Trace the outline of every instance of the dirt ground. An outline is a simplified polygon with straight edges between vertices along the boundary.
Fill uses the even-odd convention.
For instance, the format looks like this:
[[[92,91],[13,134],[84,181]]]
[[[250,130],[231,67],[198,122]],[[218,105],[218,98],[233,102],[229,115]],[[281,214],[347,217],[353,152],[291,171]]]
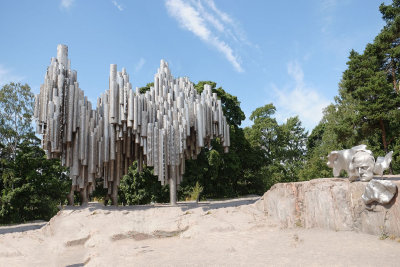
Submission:
[[[283,229],[267,221],[265,215],[260,209],[256,197],[216,201],[196,203],[183,202],[174,207],[163,205],[154,205],[123,207],[106,207],[97,203],[91,203],[85,207],[66,207],[48,222],[0,227],[0,266],[269,266],[273,265],[284,266],[400,266],[400,240],[382,240],[377,236],[353,232],[338,232],[319,229],[306,229],[299,227],[292,229]]]

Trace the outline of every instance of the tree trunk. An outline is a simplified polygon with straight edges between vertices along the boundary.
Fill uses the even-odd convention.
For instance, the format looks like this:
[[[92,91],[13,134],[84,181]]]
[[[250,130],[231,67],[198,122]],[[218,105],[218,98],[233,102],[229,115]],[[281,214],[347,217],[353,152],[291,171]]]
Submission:
[[[381,119],[380,118],[379,122],[381,130],[382,136],[382,140],[384,148],[385,153],[388,153],[387,143],[386,136],[386,132],[383,120]]]
[[[391,66],[392,64],[391,72],[393,81],[393,85],[395,90],[398,95],[399,93],[399,88],[397,84],[395,69],[395,64],[392,58],[391,61]]]
[[[389,153],[388,152],[388,146],[386,138],[386,132],[383,120],[381,118],[379,121],[382,134],[382,140],[384,148],[385,154]],[[389,174],[393,174],[392,167],[390,163],[389,170]]]

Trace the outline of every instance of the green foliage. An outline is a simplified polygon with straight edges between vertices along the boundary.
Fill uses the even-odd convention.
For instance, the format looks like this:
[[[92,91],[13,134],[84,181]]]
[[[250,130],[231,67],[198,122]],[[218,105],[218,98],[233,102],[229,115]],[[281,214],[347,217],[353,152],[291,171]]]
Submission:
[[[399,73],[400,51],[400,1],[396,0],[390,5],[381,4],[380,9],[386,24],[372,43],[367,45],[362,55],[352,50],[349,56],[348,66],[339,85],[339,94],[335,99],[335,103],[326,108],[321,122],[314,130],[309,138],[308,145],[307,162],[304,169],[300,174],[302,180],[320,177],[332,176],[325,164],[326,157],[330,151],[348,148],[363,143],[377,156],[383,156],[390,151],[394,151],[391,169],[397,174],[400,170],[399,144],[400,128],[400,106],[399,83],[397,79]]]
[[[400,1],[398,0],[393,0],[392,4],[390,5],[386,5],[383,3],[380,5],[379,9],[382,15],[382,17],[385,21],[387,24],[387,26],[385,27],[391,26],[396,19],[400,19],[398,18],[398,14],[400,14]]]
[[[11,157],[15,157],[16,149],[21,141],[21,137],[30,132],[31,130],[31,120],[33,112],[33,95],[28,84],[22,85],[19,83],[11,83],[3,86],[0,90],[0,143],[6,146],[2,149],[8,149]]]
[[[60,166],[59,160],[47,160],[43,150],[39,147],[40,141],[37,137],[32,134],[28,134],[17,148],[17,153],[14,161],[10,161],[2,165],[2,174],[1,178],[3,185],[1,189],[0,206],[0,224],[11,223],[15,223],[38,219],[47,220],[56,214],[58,210],[57,206],[64,202],[70,186],[70,182],[66,174],[66,170]]]
[[[138,171],[137,162],[136,160],[133,165],[128,169],[128,174],[123,177],[120,183],[119,192],[119,199],[120,203],[127,205],[147,204],[151,202],[164,203],[169,201],[169,190],[168,185],[162,186],[158,180],[157,176],[153,176],[153,169],[145,166],[140,174]]]
[[[363,143],[377,156],[384,156],[390,149],[394,151],[391,168],[395,172],[400,172],[400,82],[398,81],[400,66],[400,0],[395,0],[389,5],[381,4],[380,11],[386,24],[372,43],[367,45],[363,53],[350,52],[347,68],[340,82],[338,95],[333,103],[325,108],[323,118],[308,136],[298,117],[289,118],[285,123],[279,124],[274,117],[276,109],[272,103],[255,109],[250,117],[254,124],[244,129],[239,128],[245,116],[236,97],[228,93],[213,81],[201,81],[193,86],[200,94],[204,89],[204,85],[209,84],[220,100],[230,128],[231,145],[229,149],[229,153],[225,153],[219,138],[212,140],[210,148],[203,148],[195,160],[185,160],[186,172],[178,189],[178,198],[182,200],[186,198],[194,200],[210,198],[224,198],[250,194],[262,194],[276,183],[302,181],[322,177],[332,177],[332,170],[326,166],[326,157],[330,151],[348,148]],[[57,160],[46,160],[44,153],[39,147],[39,140],[32,134],[31,123],[33,101],[29,86],[13,83],[1,87],[0,95],[0,223],[10,223],[38,219],[48,219],[57,212],[57,204],[64,203],[70,184],[65,171]],[[169,185],[162,186],[150,167],[144,167],[143,172],[138,173],[136,161],[120,182],[119,199],[121,203],[129,205],[169,201]],[[100,182],[93,197],[99,198],[106,194]],[[149,83],[139,89],[140,93],[146,93],[154,83]]]
[[[154,85],[154,84],[152,81],[151,83],[147,83],[146,86],[142,87],[139,88],[140,93],[143,94],[147,91],[149,91],[151,86],[152,88]]]
[[[240,107],[240,103],[236,96],[231,95],[225,91],[222,87],[216,88],[216,83],[211,81],[199,81],[194,87],[200,94],[204,89],[204,84],[208,84],[212,87],[212,92],[217,94],[223,106],[223,111],[229,125],[232,125],[237,127],[241,125],[241,122],[245,119],[245,115],[243,111],[242,111]]]
[[[289,118],[285,123],[279,124],[274,117],[276,109],[272,103],[255,109],[250,117],[254,124],[244,129],[240,128],[241,123],[246,117],[236,96],[231,95],[213,81],[199,81],[194,87],[200,94],[204,89],[204,85],[208,83],[221,101],[230,129],[231,145],[228,153],[224,153],[220,139],[212,140],[210,148],[203,148],[195,160],[186,160],[186,172],[178,190],[178,199],[221,198],[232,197],[249,194],[261,194],[276,183],[308,180],[321,177],[330,177],[333,171],[326,166],[326,157],[330,151],[348,148],[363,143],[377,156],[384,156],[390,149],[394,151],[391,168],[395,172],[400,172],[400,84],[398,80],[400,67],[400,0],[394,0],[390,5],[381,4],[379,9],[386,24],[372,43],[367,45],[363,53],[350,52],[348,66],[339,85],[339,92],[334,103],[325,108],[323,118],[308,136],[298,117]],[[0,224],[18,222],[37,219],[48,219],[57,212],[57,204],[64,203],[70,184],[65,169],[61,168],[59,160],[47,160],[37,138],[32,134],[31,123],[33,104],[32,94],[29,86],[18,83],[10,83],[0,88]],[[143,172],[138,173],[136,161],[129,169],[128,174],[123,177],[120,184],[119,199],[121,203],[130,205],[154,202],[169,202],[169,185],[162,186],[150,167],[144,167]],[[104,197],[106,190],[100,182],[93,197]],[[154,83],[149,83],[139,89],[140,93],[146,93]]]
[[[195,201],[199,201],[201,193],[203,192],[203,187],[198,183],[200,182],[196,182],[195,186],[191,189],[191,191],[186,199],[187,200]]]
[[[191,193],[197,182],[203,186],[202,198],[223,198],[251,194],[263,194],[264,188],[262,178],[259,174],[258,170],[261,166],[261,154],[257,151],[255,151],[245,137],[243,129],[238,127],[245,118],[244,112],[240,109],[240,102],[233,96],[220,87],[216,89],[216,83],[208,81],[201,81],[194,86],[200,94],[204,88],[204,84],[211,84],[212,92],[217,94],[221,101],[224,113],[230,126],[230,131],[231,145],[229,149],[229,153],[225,153],[219,139],[212,140],[211,149],[203,148],[197,159],[191,160],[186,160],[186,172],[183,180],[178,189],[178,198],[183,199]]]
[[[254,122],[252,126],[245,129],[246,136],[255,151],[262,155],[261,160],[260,176],[262,177],[265,190],[269,189],[272,185],[278,182],[291,182],[299,180],[298,172],[302,169],[305,159],[307,133],[303,127],[301,127],[301,123],[297,116],[287,119],[286,123],[279,125],[273,116],[276,110],[275,106],[271,103],[257,109],[251,114],[250,119]]]
[[[203,90],[205,84],[209,84],[213,91],[221,100],[224,113],[230,126],[231,145],[228,153],[224,153],[223,148],[219,139],[212,140],[210,149],[203,148],[197,158],[192,160],[186,160],[186,172],[178,189],[178,199],[194,198],[202,188],[201,198],[224,198],[252,194],[262,194],[275,183],[300,180],[298,174],[304,163],[305,157],[307,134],[299,121],[298,117],[289,118],[286,123],[279,125],[272,116],[276,110],[272,104],[256,109],[251,116],[255,124],[250,128],[243,129],[239,127],[245,116],[240,107],[240,103],[237,98],[231,95],[211,81],[201,81],[194,86],[200,94]],[[157,178],[153,176],[151,168],[146,168],[142,174],[137,173],[135,164],[130,170],[128,175],[124,177],[120,187],[120,198],[122,202],[129,204],[149,203],[151,201],[168,201],[168,195],[164,198],[157,199],[164,191],[160,186]],[[149,83],[144,90],[150,88]]]
[[[321,122],[312,130],[312,131],[310,135],[308,137],[306,142],[307,152],[308,157],[314,150],[315,149],[320,146],[322,142],[322,138],[323,134],[325,131],[325,124]]]
[[[360,130],[361,135],[366,136],[376,129],[380,130],[382,135],[382,148],[387,152],[390,138],[391,140],[393,131],[389,128],[391,120],[400,116],[400,110],[397,109],[400,107],[400,97],[393,88],[393,85],[385,71],[381,69],[384,63],[378,58],[381,57],[377,53],[375,45],[368,45],[362,56],[352,50],[349,58],[348,69],[344,72],[339,92],[339,98],[349,98],[353,103],[355,113],[354,114],[355,119]]]
[[[50,219],[58,210],[57,205],[64,203],[70,182],[66,175],[66,170],[60,167],[60,162],[57,160],[47,160],[44,152],[40,147],[40,140],[32,133],[31,122],[33,103],[32,94],[28,85],[11,83],[3,86],[0,92],[0,191],[0,224],[24,222],[24,221],[40,219]]]
[[[231,126],[231,145],[229,149],[229,153],[224,153],[223,148],[218,140],[212,140],[212,149],[203,148],[197,159],[190,160],[186,160],[186,171],[182,182],[178,190],[178,195],[181,200],[189,194],[198,181],[204,188],[201,198],[223,198],[249,194],[261,194],[263,190],[262,183],[259,176],[255,175],[257,172],[252,170],[258,167],[259,160],[244,136],[243,129]]]

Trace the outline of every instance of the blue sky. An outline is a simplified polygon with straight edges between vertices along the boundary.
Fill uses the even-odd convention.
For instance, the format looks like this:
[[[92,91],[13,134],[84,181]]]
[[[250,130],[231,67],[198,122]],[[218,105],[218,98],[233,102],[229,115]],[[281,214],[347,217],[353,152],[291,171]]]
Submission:
[[[351,48],[361,53],[368,42],[372,42],[384,24],[378,9],[382,1],[340,0],[275,1],[259,0],[153,0],[149,1],[117,0],[17,0],[0,2],[0,85],[15,80],[30,84],[34,92],[38,92],[51,57],[55,57],[57,44],[68,44],[72,68],[78,71],[78,79],[80,86],[93,103],[108,86],[109,64],[118,64],[118,69],[126,67],[133,85],[140,87],[151,82],[162,58],[168,62],[174,77],[188,76],[192,82],[211,79],[231,94],[237,96],[246,115],[242,126],[248,126],[252,124],[248,118],[254,109],[272,102],[277,108],[276,118],[283,123],[288,117],[298,115],[306,129],[311,130],[322,118],[322,109],[333,101]]]

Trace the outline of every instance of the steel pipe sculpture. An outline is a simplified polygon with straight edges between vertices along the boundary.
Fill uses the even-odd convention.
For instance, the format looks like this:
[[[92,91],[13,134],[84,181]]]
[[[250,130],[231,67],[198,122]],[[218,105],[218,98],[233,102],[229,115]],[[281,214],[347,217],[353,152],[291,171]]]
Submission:
[[[116,64],[110,64],[109,89],[99,97],[95,109],[82,91],[77,80],[77,72],[71,69],[67,45],[57,45],[57,58],[52,58],[39,94],[35,96],[35,110],[34,114],[37,124],[37,133],[42,135],[42,145],[48,158],[61,158],[62,165],[69,167],[72,186],[68,199],[69,204],[73,205],[74,191],[80,191],[83,204],[87,202],[89,193],[93,192],[96,178],[102,178],[104,188],[108,188],[108,194],[113,204],[117,206],[117,194],[121,177],[127,173],[130,165],[137,159],[139,172],[143,169],[143,164],[154,167],[154,173],[162,184],[170,183],[170,204],[176,204],[176,188],[182,180],[185,169],[185,159],[194,158],[200,153],[202,147],[209,146],[212,139],[219,136],[226,153],[230,145],[229,126],[223,113],[221,100],[211,90],[211,86],[205,85],[202,93],[198,94],[187,77],[174,79],[166,62],[162,59],[160,67],[154,77],[154,86],[142,95],[137,87],[133,92],[129,76],[124,68],[118,73]]]

